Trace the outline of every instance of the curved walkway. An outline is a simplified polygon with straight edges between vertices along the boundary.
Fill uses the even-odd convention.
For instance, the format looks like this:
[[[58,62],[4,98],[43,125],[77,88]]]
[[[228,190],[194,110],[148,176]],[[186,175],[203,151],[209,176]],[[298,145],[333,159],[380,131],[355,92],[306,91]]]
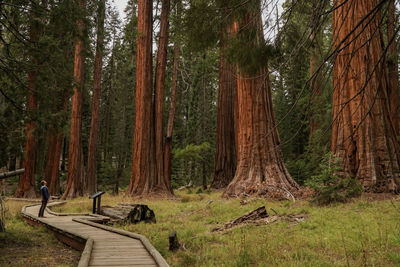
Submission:
[[[144,236],[102,225],[93,221],[102,221],[108,217],[89,214],[58,214],[46,209],[44,218],[37,217],[40,206],[39,204],[28,205],[23,207],[22,212],[23,219],[27,222],[34,225],[43,224],[48,228],[52,230],[61,241],[83,252],[78,267],[95,266],[119,266],[123,267],[128,266],[169,266],[165,260]],[[62,202],[52,202],[48,206],[58,205]]]

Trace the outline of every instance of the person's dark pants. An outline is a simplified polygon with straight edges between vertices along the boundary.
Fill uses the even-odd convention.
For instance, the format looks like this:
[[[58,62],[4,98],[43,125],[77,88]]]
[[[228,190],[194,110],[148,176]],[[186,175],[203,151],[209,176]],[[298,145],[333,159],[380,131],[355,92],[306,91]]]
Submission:
[[[45,209],[47,204],[47,200],[42,200],[42,203],[39,211],[39,215],[37,216],[42,217],[43,217]]]

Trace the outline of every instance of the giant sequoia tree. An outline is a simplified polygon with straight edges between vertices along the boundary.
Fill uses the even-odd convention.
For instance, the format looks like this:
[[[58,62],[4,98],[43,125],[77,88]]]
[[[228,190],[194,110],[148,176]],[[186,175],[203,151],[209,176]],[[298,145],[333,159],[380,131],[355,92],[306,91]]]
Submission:
[[[63,199],[76,197],[82,195],[83,191],[83,161],[82,138],[82,109],[84,81],[84,40],[83,36],[84,32],[84,23],[82,18],[77,20],[78,31],[78,35],[75,41],[74,70],[74,87],[73,89],[74,93],[72,97],[71,119],[69,143],[68,162],[68,175],[66,189],[63,195]],[[85,0],[80,0],[79,3],[80,10],[83,14],[85,11]]]
[[[237,100],[236,89],[235,70],[234,66],[227,61],[226,56],[227,43],[229,38],[231,38],[232,31],[231,27],[227,27],[221,32],[220,49],[219,76],[218,87],[218,103],[217,126],[215,161],[214,178],[211,187],[217,189],[226,187],[232,180],[235,174],[236,166],[236,143],[237,133],[235,125],[237,121]]]
[[[96,170],[97,166],[96,161],[96,155],[98,140],[99,132],[98,134],[99,126],[99,109],[100,101],[101,85],[103,54],[104,31],[105,9],[105,0],[100,0],[98,3],[97,20],[98,18],[97,27],[97,32],[96,53],[94,65],[94,82],[92,102],[92,107],[91,122],[89,143],[88,152],[87,171],[86,175],[87,185],[87,191],[91,194],[95,193],[97,189],[97,183]]]
[[[287,171],[279,145],[279,138],[273,115],[269,74],[265,61],[259,62],[254,62],[266,56],[263,46],[264,42],[260,6],[260,1],[253,1],[242,6],[239,19],[234,22],[233,30],[236,35],[234,48],[239,49],[245,47],[251,51],[247,58],[243,60],[242,54],[238,56],[237,73],[236,77],[238,100],[238,162],[235,177],[224,192],[224,196],[239,196],[245,194],[261,194],[274,196],[279,195],[295,194],[299,187]]]
[[[23,164],[23,168],[25,168],[25,172],[20,177],[20,178],[16,194],[17,197],[33,198],[36,196],[35,189],[35,169],[36,149],[35,122],[33,116],[37,108],[37,97],[38,89],[36,85],[37,82],[39,57],[38,50],[38,41],[42,33],[43,27],[41,20],[37,16],[40,10],[38,4],[33,2],[31,8],[31,16],[29,28],[30,50],[30,57],[31,69],[28,74],[28,86],[27,109],[29,117],[26,123],[26,139],[24,159]],[[45,6],[45,3],[41,4]]]
[[[375,192],[382,192],[399,191],[400,185],[400,160],[399,147],[394,126],[391,119],[389,100],[387,92],[389,91],[385,64],[385,50],[383,46],[380,26],[381,20],[381,10],[384,1],[372,0],[346,1],[341,0],[334,3],[333,20],[333,44],[337,54],[334,64],[333,121],[331,148],[332,152],[343,160],[343,175],[355,177],[362,182],[365,190]]]
[[[162,129],[160,129],[160,122],[162,115],[161,101],[163,97],[163,87],[159,82],[164,83],[162,76],[166,66],[165,59],[166,47],[167,41],[166,36],[168,28],[168,12],[165,13],[169,7],[169,1],[163,1],[163,11],[161,25],[161,31],[158,62],[157,67],[157,75],[162,75],[157,78],[158,84],[156,87],[156,103],[153,102],[152,69],[152,17],[153,8],[152,1],[146,0],[138,0],[138,24],[136,66],[136,85],[135,114],[135,123],[133,147],[133,158],[131,179],[126,194],[131,196],[135,196],[156,194],[171,195],[169,184],[164,180],[163,173],[158,171],[158,166],[163,166],[163,154],[158,154],[159,158],[156,157],[156,151],[162,150]]]

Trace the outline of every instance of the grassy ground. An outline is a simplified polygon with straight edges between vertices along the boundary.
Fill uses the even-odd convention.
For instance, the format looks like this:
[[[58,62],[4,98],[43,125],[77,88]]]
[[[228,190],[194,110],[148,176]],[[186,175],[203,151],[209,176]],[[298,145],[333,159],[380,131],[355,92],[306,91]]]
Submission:
[[[10,200],[6,202],[6,233],[0,233],[0,266],[19,266],[23,267],[30,266],[34,267],[45,266],[76,266],[80,258],[80,252],[74,250],[64,245],[55,238],[53,234],[43,227],[33,227],[23,222],[20,213],[23,206],[27,204],[33,204]]]
[[[220,193],[200,194],[185,192],[176,192],[180,199],[167,201],[151,200],[137,201],[107,194],[102,197],[102,205],[115,205],[121,202],[144,203],[154,210],[157,220],[157,224],[116,225],[120,228],[145,235],[172,266],[400,266],[400,199],[375,201],[365,197],[346,204],[339,204],[326,207],[317,207],[303,200],[293,203],[288,201],[274,202],[255,199],[242,207],[237,199],[228,200],[220,198]],[[307,221],[296,224],[281,222],[261,226],[247,225],[225,233],[211,232],[211,229],[262,205],[266,206],[269,212],[271,207],[281,214],[286,213],[309,213]],[[55,209],[56,211],[71,212],[87,212],[91,210],[91,204],[88,198],[79,198],[64,206]],[[173,253],[168,251],[168,234],[176,230],[179,240],[186,249]],[[206,204],[213,200],[211,204]]]

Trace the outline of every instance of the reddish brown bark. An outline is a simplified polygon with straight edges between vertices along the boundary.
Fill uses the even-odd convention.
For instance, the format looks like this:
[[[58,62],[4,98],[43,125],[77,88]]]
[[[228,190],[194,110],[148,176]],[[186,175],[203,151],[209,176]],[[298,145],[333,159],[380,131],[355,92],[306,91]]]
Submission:
[[[89,142],[88,147],[88,152],[87,171],[86,175],[87,185],[86,191],[90,194],[96,193],[97,188],[97,184],[96,169],[97,171],[96,157],[98,140],[99,120],[99,107],[101,88],[102,61],[103,57],[104,28],[105,8],[105,0],[103,0],[98,2],[98,15],[97,36],[96,53],[94,65],[94,83],[92,103],[91,125],[90,132]]]
[[[164,153],[164,177],[165,181],[171,190],[171,175],[172,171],[171,167],[172,149],[172,137],[174,120],[175,116],[176,106],[176,93],[178,77],[179,60],[179,48],[176,43],[174,46],[174,61],[173,74],[171,92],[171,99],[169,115],[168,120],[167,130],[165,142]]]
[[[388,23],[387,32],[389,45],[388,54],[389,56],[388,65],[389,87],[388,94],[390,101],[390,111],[392,122],[394,126],[395,130],[397,136],[400,136],[399,113],[399,92],[398,94],[399,87],[398,60],[398,55],[396,38],[395,33],[395,0],[390,0],[388,6]]]
[[[234,66],[228,63],[225,58],[226,38],[232,33],[227,32],[223,32],[221,38],[220,52],[219,73],[218,105],[216,144],[214,178],[211,187],[216,189],[225,188],[232,180],[235,174],[236,166],[236,135],[235,122],[236,118],[235,113],[237,109],[237,104],[235,72]]]
[[[148,0],[138,0],[138,24],[137,45],[136,68],[136,82],[135,105],[135,124],[133,146],[133,158],[131,179],[126,194],[132,196],[146,195],[152,193],[157,180],[157,174],[155,156],[155,148],[152,144],[154,141],[154,128],[152,97],[152,13],[152,1]]]
[[[83,36],[84,24],[81,19],[77,21],[80,36],[75,40],[74,71],[74,80],[75,82],[73,90],[71,114],[71,119],[69,143],[68,162],[68,175],[66,189],[62,197],[64,199],[77,197],[83,195],[83,166],[82,133],[82,94],[84,82],[84,47]],[[85,10],[85,0],[80,0],[79,5],[82,10]]]
[[[49,193],[52,195],[58,195],[60,192],[60,182],[59,177],[60,165],[60,161],[62,152],[63,140],[64,137],[61,129],[50,129],[49,131],[48,140],[49,144],[45,172],[45,179],[48,183]],[[69,99],[69,95],[67,90],[64,90],[64,97],[61,103],[56,108],[55,112],[62,111],[67,114]],[[57,102],[56,98],[54,102]]]
[[[239,196],[247,194],[258,194],[276,197],[288,197],[288,192],[295,194],[299,187],[289,174],[284,163],[282,153],[279,146],[279,138],[275,123],[272,107],[271,91],[268,70],[266,66],[260,67],[256,74],[250,75],[238,69],[236,76],[238,100],[238,160],[237,167],[234,178],[226,189],[223,195],[227,197]],[[260,10],[253,13],[248,13],[243,16],[239,22],[234,22],[233,32],[238,34],[240,30],[248,30],[248,28],[258,29],[259,33],[256,40],[251,40],[248,42],[260,42],[262,39],[261,14]]]
[[[36,139],[34,134],[35,128],[35,121],[30,116],[26,123],[26,139],[24,159],[22,166],[25,170],[24,174],[21,175],[20,178],[16,193],[16,197],[32,198],[36,197],[35,188],[35,176],[36,144]],[[29,89],[27,105],[27,115],[32,116],[37,108],[36,81],[38,73],[35,67],[28,72],[28,89]],[[31,44],[34,45],[38,42],[38,37],[42,33],[37,21],[36,5],[33,5],[31,15],[30,27],[29,32]],[[34,49],[32,50],[30,56],[31,64],[38,64],[38,59],[35,55]],[[43,2],[44,6],[47,3]]]
[[[343,175],[354,177],[361,181],[366,191],[381,192],[399,191],[400,180],[399,155],[399,145],[396,139],[396,133],[390,118],[390,114],[384,52],[381,32],[379,25],[381,18],[379,9],[373,9],[378,5],[378,0],[370,0],[348,1],[341,0],[334,3],[337,7],[333,13],[333,35],[334,47],[338,52],[334,64],[333,121],[331,145],[331,151],[337,156],[343,159]]]
[[[45,180],[48,181],[48,185],[49,191],[51,195],[58,195],[60,192],[59,170],[60,166],[60,162],[61,152],[62,148],[63,136],[62,132],[58,132],[57,134],[51,133],[49,136],[49,147],[48,151],[46,167],[45,172]]]
[[[164,100],[165,78],[167,58],[168,35],[169,21],[168,19],[170,7],[170,0],[162,0],[162,8],[160,20],[160,33],[155,74],[155,106],[154,104],[155,112],[154,111],[155,119],[155,145],[156,153],[157,175],[156,185],[161,189],[172,191],[169,187],[170,182],[165,179],[164,174],[164,151],[163,140],[164,136],[163,131],[163,110]]]
[[[25,170],[24,174],[21,175],[16,193],[16,197],[25,198],[36,198],[35,187],[35,161],[36,139],[34,133],[35,125],[34,121],[30,118],[26,124],[26,139],[24,159],[22,165]],[[28,87],[30,91],[29,96],[27,108],[28,113],[35,111],[37,108],[37,100],[35,84],[37,72],[31,71],[28,75]],[[31,36],[31,40],[37,37]]]

